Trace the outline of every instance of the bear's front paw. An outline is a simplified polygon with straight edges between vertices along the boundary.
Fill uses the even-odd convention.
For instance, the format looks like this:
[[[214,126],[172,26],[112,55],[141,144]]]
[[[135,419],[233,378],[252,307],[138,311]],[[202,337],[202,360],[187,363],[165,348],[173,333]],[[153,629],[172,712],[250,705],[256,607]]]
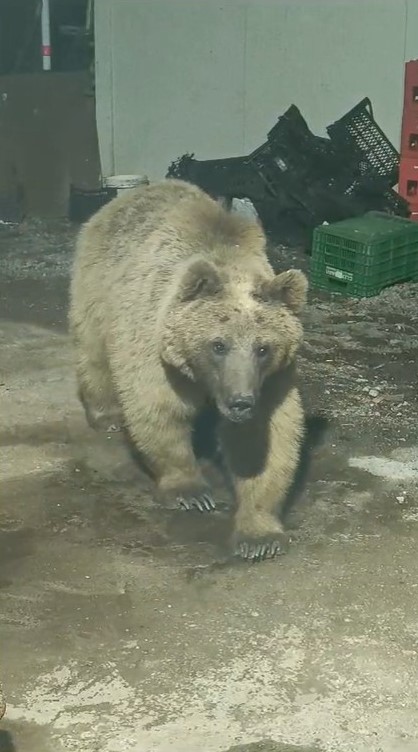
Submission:
[[[253,536],[238,533],[234,535],[233,548],[234,555],[248,561],[258,562],[274,558],[287,552],[289,541],[289,537],[284,531],[280,532],[276,531],[270,534]]]
[[[164,492],[159,494],[162,502],[170,506],[174,503],[178,506],[187,511],[196,509],[200,512],[212,512],[215,508],[215,503],[211,491],[206,487],[188,487],[165,490]]]

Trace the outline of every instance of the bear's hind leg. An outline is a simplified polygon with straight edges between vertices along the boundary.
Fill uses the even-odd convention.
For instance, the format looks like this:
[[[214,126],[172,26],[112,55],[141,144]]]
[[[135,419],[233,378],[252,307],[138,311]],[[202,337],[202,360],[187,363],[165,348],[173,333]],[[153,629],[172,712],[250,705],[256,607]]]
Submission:
[[[76,370],[78,386],[78,396],[83,406],[88,424],[95,430],[108,432],[121,430],[122,422],[122,415],[113,388],[110,372],[105,353],[96,346],[91,352],[85,352],[79,348],[78,353]]]
[[[278,516],[294,478],[299,459],[300,446],[304,429],[302,409],[298,392],[295,389],[288,393],[284,401],[274,409],[267,426],[261,420],[261,425],[224,425],[222,433],[225,456],[233,479],[238,507],[236,513],[232,545],[234,553],[245,559],[255,561],[271,558],[285,551],[288,540]]]

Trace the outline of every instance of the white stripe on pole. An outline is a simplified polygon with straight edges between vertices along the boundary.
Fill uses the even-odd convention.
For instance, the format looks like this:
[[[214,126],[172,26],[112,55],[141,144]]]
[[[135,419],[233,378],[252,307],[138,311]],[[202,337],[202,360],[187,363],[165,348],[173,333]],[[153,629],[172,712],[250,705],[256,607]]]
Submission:
[[[50,33],[50,15],[49,0],[42,0],[41,26],[42,30],[42,66],[44,71],[48,71],[51,70],[51,56]]]

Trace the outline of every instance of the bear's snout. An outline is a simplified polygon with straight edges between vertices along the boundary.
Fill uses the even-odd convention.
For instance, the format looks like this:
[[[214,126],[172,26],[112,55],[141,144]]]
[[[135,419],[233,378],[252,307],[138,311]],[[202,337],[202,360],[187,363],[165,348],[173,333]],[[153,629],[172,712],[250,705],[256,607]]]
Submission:
[[[250,394],[234,394],[227,400],[226,405],[228,413],[228,418],[234,422],[242,422],[253,417],[255,405],[255,397]]]

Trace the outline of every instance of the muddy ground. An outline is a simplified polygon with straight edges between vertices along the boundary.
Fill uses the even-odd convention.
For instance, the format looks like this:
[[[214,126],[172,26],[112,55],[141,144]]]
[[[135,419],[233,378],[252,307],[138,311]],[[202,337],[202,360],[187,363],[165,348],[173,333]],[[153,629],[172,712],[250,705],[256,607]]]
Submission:
[[[286,521],[294,536],[288,555],[260,565],[226,562],[224,546],[230,530],[232,504],[219,472],[208,466],[221,505],[211,517],[160,509],[152,499],[152,486],[135,464],[119,435],[99,436],[88,429],[76,398],[65,320],[74,228],[64,223],[30,222],[0,235],[0,609],[1,678],[9,706],[0,726],[0,752],[41,752],[170,752],[415,752],[418,748],[418,448],[417,427],[418,285],[401,285],[367,301],[335,299],[313,293],[305,318],[306,340],[300,360],[300,375],[307,413],[308,438],[296,496]],[[308,265],[308,258],[299,252],[276,248],[272,257],[279,268]]]

